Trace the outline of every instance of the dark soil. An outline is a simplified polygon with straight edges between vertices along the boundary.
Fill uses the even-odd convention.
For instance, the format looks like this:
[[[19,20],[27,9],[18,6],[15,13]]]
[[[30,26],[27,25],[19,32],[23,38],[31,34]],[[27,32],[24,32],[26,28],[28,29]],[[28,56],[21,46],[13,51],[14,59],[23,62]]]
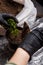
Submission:
[[[19,10],[21,10],[23,6],[14,2],[15,3],[11,2],[10,1],[12,0],[8,1],[10,0],[0,0],[0,13],[9,13],[15,15],[19,12],[21,11]],[[12,5],[12,3],[13,3],[13,4]]]

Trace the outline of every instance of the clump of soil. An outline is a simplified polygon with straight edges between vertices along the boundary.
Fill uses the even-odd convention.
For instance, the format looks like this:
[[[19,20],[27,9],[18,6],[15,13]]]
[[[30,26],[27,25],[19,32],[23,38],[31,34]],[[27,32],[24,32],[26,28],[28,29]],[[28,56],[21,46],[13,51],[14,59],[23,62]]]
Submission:
[[[22,30],[20,30],[18,29],[19,32],[17,36],[12,35],[14,34],[9,34],[9,41],[13,44],[20,44],[22,41]]]

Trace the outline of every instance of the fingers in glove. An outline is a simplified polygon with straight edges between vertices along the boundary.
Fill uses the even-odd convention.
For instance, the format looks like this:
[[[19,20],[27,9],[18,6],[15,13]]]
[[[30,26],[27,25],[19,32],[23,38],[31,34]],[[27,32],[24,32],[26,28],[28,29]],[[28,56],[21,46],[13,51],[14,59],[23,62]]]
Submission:
[[[1,20],[0,18],[0,23],[1,25],[6,27],[10,27],[6,21],[5,19],[4,21],[3,17]]]
[[[17,24],[18,22],[18,21],[15,16],[11,15],[13,14],[2,13],[2,17],[6,20],[10,18],[13,19]]]

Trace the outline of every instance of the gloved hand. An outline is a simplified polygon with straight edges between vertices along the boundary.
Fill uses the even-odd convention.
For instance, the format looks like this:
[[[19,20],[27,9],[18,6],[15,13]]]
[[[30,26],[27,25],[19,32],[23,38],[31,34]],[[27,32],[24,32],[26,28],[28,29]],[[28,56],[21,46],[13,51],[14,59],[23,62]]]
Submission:
[[[6,20],[10,18],[12,18],[12,19],[16,21],[14,22],[19,22],[17,20],[13,15],[5,13],[0,13],[0,25],[2,25],[6,28],[8,29],[10,26],[7,22]]]
[[[30,54],[31,57],[38,49],[40,49],[43,45],[43,27],[39,28],[37,28],[33,30],[33,31],[26,35],[23,41],[20,45],[19,47],[23,49]]]

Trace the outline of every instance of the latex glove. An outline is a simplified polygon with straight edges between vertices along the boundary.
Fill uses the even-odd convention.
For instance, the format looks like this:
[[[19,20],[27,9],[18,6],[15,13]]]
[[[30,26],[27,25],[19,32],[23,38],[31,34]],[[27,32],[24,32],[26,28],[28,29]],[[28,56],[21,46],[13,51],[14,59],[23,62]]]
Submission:
[[[43,45],[43,28],[38,28],[34,30],[30,33],[28,34],[27,34],[25,38],[19,47],[23,49],[28,53],[29,53],[31,57],[37,50],[39,50]]]
[[[31,31],[31,32],[26,35],[23,41],[19,47],[23,49],[30,54],[31,57],[37,50],[39,50],[43,45],[43,18],[42,18],[40,19],[39,20],[40,24],[36,27],[37,28]]]
[[[30,28],[30,30],[35,22],[37,13],[36,7],[35,9],[33,2],[30,0],[25,0],[24,5],[24,7],[18,15],[16,15],[16,17],[19,22],[17,25],[18,25],[18,26],[23,28],[23,25],[25,21],[27,24]]]
[[[10,27],[6,20],[10,18],[14,19],[17,23],[17,20],[16,19],[13,15],[5,13],[0,13],[0,25],[2,25],[6,28],[9,28]]]

